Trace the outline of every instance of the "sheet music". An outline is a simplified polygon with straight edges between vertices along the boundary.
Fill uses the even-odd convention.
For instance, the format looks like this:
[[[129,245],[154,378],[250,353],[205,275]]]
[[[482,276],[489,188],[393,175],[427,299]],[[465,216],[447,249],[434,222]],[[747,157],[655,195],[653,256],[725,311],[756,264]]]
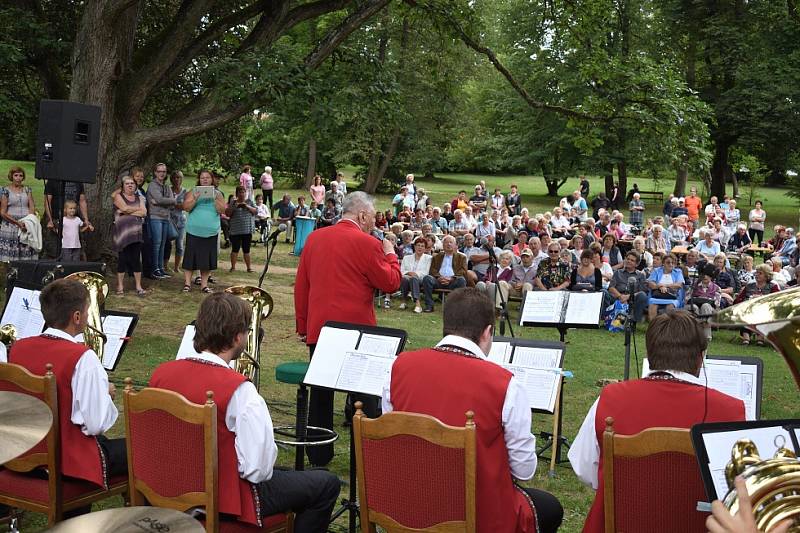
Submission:
[[[109,370],[113,369],[120,354],[134,318],[129,316],[107,315],[102,319],[102,328],[107,340],[104,347],[104,352],[102,362],[103,367]]]
[[[322,327],[315,351],[304,380],[304,384],[320,386],[333,389],[337,388],[340,371],[347,352],[354,351],[361,335],[360,330],[343,329],[328,327]]]
[[[544,369],[532,368],[511,364],[503,365],[503,367],[511,371],[526,391],[531,408],[550,412],[554,412],[556,397],[561,378],[561,369]]]
[[[363,333],[357,347],[358,352],[386,356],[396,356],[401,338],[397,337]]]
[[[705,359],[704,364],[699,377],[701,381],[705,381],[707,372],[708,386],[718,391],[744,401],[746,420],[757,420],[757,402],[760,392],[757,388],[757,366],[753,365],[743,364],[739,360],[715,359],[709,357]],[[642,377],[647,376],[650,372],[648,360],[646,357],[643,361],[643,368]]]
[[[560,323],[565,299],[569,293],[562,291],[528,291],[526,297],[520,317],[520,324],[536,322],[541,323]]]
[[[336,389],[381,396],[384,383],[395,359],[396,355],[386,356],[356,352],[346,352],[336,384]]]
[[[709,467],[718,499],[722,499],[729,490],[726,482],[724,473],[725,467],[731,459],[731,450],[736,441],[743,438],[747,438],[753,441],[757,447],[762,458],[773,456],[779,445],[784,444],[789,448],[793,448],[790,434],[781,425],[772,427],[754,428],[740,430],[706,433],[702,435],[709,461]]]
[[[565,324],[582,324],[597,325],[599,322],[603,298],[603,292],[569,292],[569,298],[564,320]]]
[[[508,342],[493,341],[489,354],[487,355],[487,359],[499,365],[510,362],[509,360],[512,350],[512,344]]]
[[[14,287],[2,317],[1,325],[12,323],[17,328],[17,339],[39,335],[44,329],[45,321],[42,315],[39,300],[40,291],[27,289],[20,287]]]
[[[513,354],[513,364],[521,366],[539,368],[560,368],[561,350],[558,349],[522,346],[515,346]]]

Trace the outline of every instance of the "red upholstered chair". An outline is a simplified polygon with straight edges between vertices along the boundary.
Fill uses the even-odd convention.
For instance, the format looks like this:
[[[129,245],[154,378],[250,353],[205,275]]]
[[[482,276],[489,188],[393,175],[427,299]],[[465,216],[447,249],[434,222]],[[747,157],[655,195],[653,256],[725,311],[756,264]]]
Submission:
[[[467,412],[465,427],[448,426],[431,416],[411,413],[397,412],[387,413],[376,419],[368,419],[361,409],[361,402],[356,402],[356,412],[353,422],[362,531],[376,533],[376,524],[389,531],[474,532],[476,527],[475,481],[476,477],[476,431],[472,412]]]
[[[123,476],[109,479],[108,491],[88,481],[62,477],[60,464],[59,415],[55,377],[51,370],[53,365],[48,365],[46,376],[36,376],[23,367],[13,364],[0,364],[0,390],[18,392],[31,395],[45,402],[51,410],[54,423],[45,438],[26,454],[5,464],[0,469],[0,503],[16,508],[47,514],[50,526],[62,520],[65,511],[69,511],[118,494],[127,495],[128,488],[127,477]],[[38,469],[43,475],[33,476],[31,472]]]
[[[185,511],[195,508],[203,508],[206,512],[204,521],[207,532],[242,533],[291,532],[291,516],[285,513],[263,518],[263,527],[235,521],[219,521],[218,498],[217,406],[213,403],[213,393],[208,392],[208,400],[204,405],[194,404],[178,393],[156,388],[146,388],[138,392],[133,391],[130,380],[126,379],[124,394],[124,404],[129,475],[132,505],[151,505]]]
[[[708,514],[697,511],[697,503],[707,499],[692,445],[689,430],[674,428],[651,428],[630,436],[617,435],[613,431],[614,419],[608,416],[603,437],[603,467],[605,532],[610,533],[645,531],[649,533],[670,532],[706,532],[705,521]]]

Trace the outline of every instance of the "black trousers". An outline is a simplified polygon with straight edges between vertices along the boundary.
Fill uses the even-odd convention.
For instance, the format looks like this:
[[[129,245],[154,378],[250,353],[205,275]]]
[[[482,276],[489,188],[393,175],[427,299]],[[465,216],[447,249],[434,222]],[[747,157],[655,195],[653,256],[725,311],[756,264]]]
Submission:
[[[325,470],[295,471],[279,470],[275,469],[272,478],[257,485],[261,502],[261,515],[266,516],[289,511],[296,513],[294,530],[299,532],[320,533],[326,532],[332,511],[340,492],[341,484],[337,476]]]
[[[104,454],[109,478],[114,476],[123,475],[127,475],[128,471],[126,447],[126,442],[125,438],[109,439],[103,435],[96,437]]]
[[[333,430],[334,390],[320,387],[310,387],[310,397],[308,425]],[[315,466],[325,466],[334,458],[334,444],[329,445],[306,447],[306,454],[311,464]],[[354,403],[360,400],[364,405],[363,410],[368,417],[375,418],[381,415],[380,398],[361,394],[348,394],[348,403]],[[312,358],[316,345],[309,345],[309,356]],[[308,436],[315,436],[313,430],[308,430]]]
[[[543,533],[556,532],[562,523],[563,515],[563,508],[558,499],[553,495],[545,491],[533,488],[522,487],[525,492],[529,495],[534,504],[536,511],[538,529]]]

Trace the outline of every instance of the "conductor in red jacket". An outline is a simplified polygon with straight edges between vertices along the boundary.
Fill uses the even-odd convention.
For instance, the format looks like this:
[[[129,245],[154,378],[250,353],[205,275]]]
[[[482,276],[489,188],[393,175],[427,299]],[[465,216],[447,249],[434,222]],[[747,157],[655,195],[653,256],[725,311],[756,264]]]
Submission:
[[[312,357],[322,325],[329,320],[366,325],[376,325],[373,298],[375,289],[388,293],[398,290],[401,280],[400,266],[391,242],[387,240],[379,241],[369,233],[374,226],[376,212],[373,199],[364,192],[353,192],[345,198],[341,220],[336,225],[313,231],[305,243],[297,273],[294,296],[297,334],[306,342]],[[309,425],[333,429],[333,390],[312,387],[309,412]],[[333,445],[306,448],[309,459],[315,466],[325,466],[333,457]],[[370,416],[377,415],[378,401],[371,397],[364,397],[365,407],[371,411]]]

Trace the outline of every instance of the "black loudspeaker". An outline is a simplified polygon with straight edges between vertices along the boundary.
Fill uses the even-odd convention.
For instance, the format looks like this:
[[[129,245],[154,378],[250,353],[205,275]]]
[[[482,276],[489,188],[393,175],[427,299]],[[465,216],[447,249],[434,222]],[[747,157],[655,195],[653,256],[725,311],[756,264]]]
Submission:
[[[101,107],[59,100],[41,100],[36,151],[35,177],[39,179],[94,183],[96,178],[100,130]]]
[[[106,271],[106,263],[98,262],[64,262],[52,260],[27,261],[15,260],[10,262],[8,273],[8,288],[20,282],[29,288],[41,289],[51,281],[65,277],[75,272],[86,271],[96,272],[105,275]]]

